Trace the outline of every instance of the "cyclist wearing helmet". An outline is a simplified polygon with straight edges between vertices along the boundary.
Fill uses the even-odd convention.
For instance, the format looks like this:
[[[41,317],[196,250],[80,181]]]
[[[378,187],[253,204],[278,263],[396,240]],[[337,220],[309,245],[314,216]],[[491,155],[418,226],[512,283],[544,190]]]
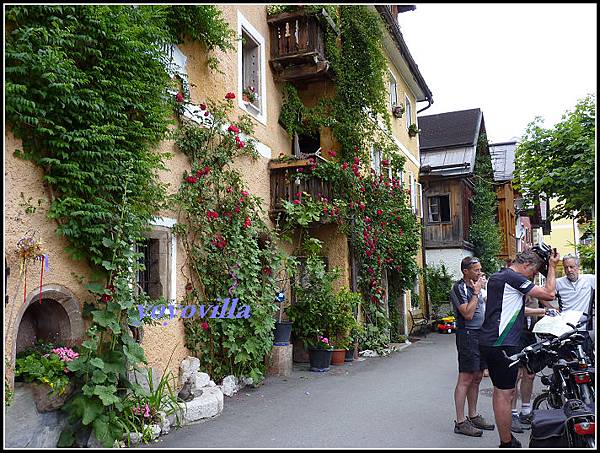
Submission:
[[[521,337],[525,321],[524,308],[526,295],[536,298],[547,306],[555,298],[555,270],[559,257],[557,252],[550,254],[548,248],[537,246],[518,254],[511,265],[492,275],[488,282],[488,294],[484,321],[480,333],[480,350],[488,366],[490,377],[494,386],[492,399],[495,418],[501,442],[500,447],[521,447],[520,442],[511,435],[512,418],[511,407],[515,392],[518,371],[517,367],[509,368],[509,363],[503,355],[503,349],[509,356],[521,351]],[[544,287],[536,285],[531,281],[539,271],[548,273]]]

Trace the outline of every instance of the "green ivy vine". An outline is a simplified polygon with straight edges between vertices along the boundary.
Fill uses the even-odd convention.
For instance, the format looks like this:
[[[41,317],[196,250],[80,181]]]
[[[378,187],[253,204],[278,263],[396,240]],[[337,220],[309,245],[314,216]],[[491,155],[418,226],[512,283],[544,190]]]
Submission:
[[[330,98],[323,98],[313,107],[304,106],[296,88],[290,84],[284,85],[284,101],[279,120],[290,136],[303,133],[315,135],[325,127],[330,127],[339,146],[339,154],[332,153],[338,162],[331,163],[313,162],[299,177],[316,176],[334,184],[334,192],[338,194],[334,200],[315,200],[304,196],[298,197],[298,203],[284,203],[289,223],[303,226],[298,220],[315,221],[314,217],[321,212],[320,221],[336,221],[349,237],[359,262],[359,286],[368,303],[363,306],[366,328],[363,346],[374,349],[382,349],[390,341],[390,322],[383,303],[384,290],[381,284],[383,273],[386,269],[398,288],[411,288],[417,273],[416,257],[420,231],[419,223],[412,212],[406,196],[407,192],[396,179],[377,175],[361,163],[369,162],[372,147],[379,149],[394,171],[403,168],[404,162],[391,138],[381,131],[377,119],[382,120],[389,131],[391,123],[387,100],[387,61],[382,47],[384,28],[380,17],[367,6],[341,5],[330,16],[335,18],[340,32],[339,36],[330,28],[326,28],[326,57],[330,62],[335,85],[335,95]]]
[[[208,49],[226,48],[228,32],[216,7],[166,7],[144,6],[65,5],[61,6],[10,6],[6,8],[6,45],[5,64],[6,114],[11,131],[22,141],[23,149],[15,152],[16,156],[32,161],[44,170],[43,180],[51,194],[49,217],[58,223],[57,232],[69,241],[68,251],[74,258],[87,260],[98,275],[87,287],[94,297],[83,309],[91,321],[79,357],[67,365],[77,378],[78,390],[65,406],[72,423],[61,436],[60,446],[72,446],[75,429],[90,427],[105,446],[111,446],[130,429],[122,421],[130,416],[122,402],[124,394],[143,395],[142,389],[129,381],[127,371],[146,361],[143,350],[130,335],[129,326],[137,303],[147,304],[147,296],[136,294],[134,276],[139,267],[136,245],[140,244],[152,218],[164,207],[166,188],[159,180],[158,171],[163,169],[168,155],[157,152],[156,147],[164,139],[172,112],[167,90],[172,83],[165,69],[167,62],[163,49],[173,41],[173,35],[192,34],[191,38],[203,40]],[[184,27],[173,32],[173,23],[178,16],[185,16]]]

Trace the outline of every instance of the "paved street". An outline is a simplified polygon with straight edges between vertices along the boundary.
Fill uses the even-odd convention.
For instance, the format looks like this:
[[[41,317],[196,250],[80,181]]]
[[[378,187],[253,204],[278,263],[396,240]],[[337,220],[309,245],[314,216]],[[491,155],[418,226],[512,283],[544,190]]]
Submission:
[[[333,448],[337,447],[440,448],[496,448],[499,444],[497,431],[484,431],[482,438],[473,438],[453,433],[453,393],[457,375],[455,335],[431,333],[424,338],[385,358],[370,358],[345,364],[326,373],[309,372],[307,365],[297,364],[291,378],[268,378],[262,386],[255,389],[245,388],[231,398],[226,397],[222,414],[215,418],[174,431],[147,447],[192,448],[277,448],[306,447]],[[491,401],[492,384],[488,377],[483,379],[480,392],[479,406],[481,414],[493,420]],[[525,448],[528,443],[529,433],[515,434]],[[541,386],[537,378],[533,397]]]

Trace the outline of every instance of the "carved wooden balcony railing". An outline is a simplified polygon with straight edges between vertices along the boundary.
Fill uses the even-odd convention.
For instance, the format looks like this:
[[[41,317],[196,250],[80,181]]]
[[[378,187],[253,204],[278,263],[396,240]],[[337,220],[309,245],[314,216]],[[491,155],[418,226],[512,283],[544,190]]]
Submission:
[[[333,192],[331,183],[314,176],[307,179],[294,178],[299,173],[298,169],[302,168],[304,172],[310,167],[310,163],[308,159],[300,159],[287,162],[273,161],[269,162],[271,191],[270,208],[270,214],[272,218],[276,217],[278,213],[284,212],[283,203],[283,199],[291,202],[297,198],[296,194],[305,192],[311,195],[315,200],[320,196],[333,200]]]
[[[300,10],[296,12],[281,13],[268,19],[271,39],[271,56],[270,63],[277,79],[288,81],[314,79],[324,77],[328,72],[329,64],[325,56],[325,32],[318,18],[316,13],[308,14]]]

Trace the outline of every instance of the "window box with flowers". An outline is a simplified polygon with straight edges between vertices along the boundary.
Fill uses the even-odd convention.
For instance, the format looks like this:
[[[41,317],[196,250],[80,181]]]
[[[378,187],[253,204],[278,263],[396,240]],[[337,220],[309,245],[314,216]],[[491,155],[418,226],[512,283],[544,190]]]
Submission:
[[[418,126],[414,123],[410,125],[408,129],[408,133],[410,137],[414,137],[419,133],[422,131],[417,127]]]
[[[256,91],[256,88],[253,86],[248,86],[242,90],[242,100],[247,103],[254,104],[259,100],[259,95]]]
[[[394,117],[395,118],[402,118],[403,115],[405,110],[404,106],[401,104],[399,105],[394,105],[392,108],[392,114]]]

